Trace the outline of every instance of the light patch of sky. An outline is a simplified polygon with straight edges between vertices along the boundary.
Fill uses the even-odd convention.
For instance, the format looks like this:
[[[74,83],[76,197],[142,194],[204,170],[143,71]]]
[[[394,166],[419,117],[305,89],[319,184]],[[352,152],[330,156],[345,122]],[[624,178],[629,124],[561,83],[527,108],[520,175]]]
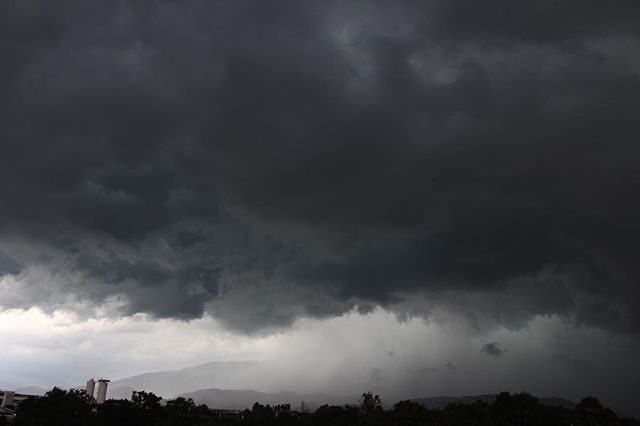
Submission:
[[[0,339],[3,343],[0,353],[0,375],[5,381],[21,385],[64,386],[74,386],[92,376],[103,376],[113,378],[151,371],[180,368],[217,359],[254,359],[271,337],[253,339],[230,334],[220,329],[212,319],[206,318],[185,322],[170,320],[157,320],[144,315],[138,315],[116,319],[102,318],[83,318],[70,311],[58,310],[49,315],[36,307],[26,310],[7,310],[0,313]]]

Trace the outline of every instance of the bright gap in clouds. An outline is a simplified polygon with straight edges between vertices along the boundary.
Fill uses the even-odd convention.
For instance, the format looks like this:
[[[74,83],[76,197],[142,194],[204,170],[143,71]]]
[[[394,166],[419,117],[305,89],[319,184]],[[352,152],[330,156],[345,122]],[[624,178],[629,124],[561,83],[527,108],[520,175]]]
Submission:
[[[0,372],[7,381],[23,385],[32,384],[49,386],[57,384],[67,386],[78,385],[91,376],[101,376],[114,378],[158,370],[182,368],[186,366],[218,359],[235,358],[239,359],[254,358],[269,339],[251,339],[226,333],[217,327],[213,320],[206,318],[185,322],[167,319],[159,320],[140,315],[115,319],[107,318],[81,318],[71,311],[57,310],[50,315],[37,308],[25,310],[12,309],[0,313],[0,339],[6,343],[2,352],[2,366]]]
[[[429,322],[417,317],[401,321],[393,314],[380,309],[364,315],[354,311],[344,316],[323,320],[299,319],[290,331],[262,337],[235,335],[225,331],[211,318],[183,322],[174,320],[157,320],[141,315],[117,319],[97,318],[83,319],[68,311],[57,311],[49,315],[36,308],[26,310],[8,310],[0,313],[0,341],[4,342],[0,357],[0,375],[4,384],[52,386],[73,386],[82,384],[89,376],[102,376],[114,379],[145,372],[180,368],[218,360],[260,360],[266,364],[259,377],[238,377],[237,382],[211,383],[210,387],[233,388],[249,388],[272,392],[283,390],[306,392],[323,391],[343,395],[356,395],[365,390],[380,392],[389,402],[401,398],[527,390],[540,396],[552,395],[575,399],[596,391],[606,401],[609,393],[614,396],[621,377],[627,377],[631,387],[636,373],[630,361],[639,348],[628,339],[614,338],[596,330],[569,326],[561,319],[550,317],[537,317],[521,330],[497,328],[479,334],[464,320],[443,312]],[[487,345],[494,343],[492,352],[486,350]]]

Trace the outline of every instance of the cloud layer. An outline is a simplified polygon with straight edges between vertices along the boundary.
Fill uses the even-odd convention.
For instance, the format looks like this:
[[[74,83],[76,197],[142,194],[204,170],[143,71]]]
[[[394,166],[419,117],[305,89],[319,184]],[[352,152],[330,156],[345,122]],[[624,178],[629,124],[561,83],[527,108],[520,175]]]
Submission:
[[[640,68],[637,22],[640,12],[633,2],[529,2],[523,6],[504,1],[482,3],[461,0],[444,2],[325,2],[315,5],[299,2],[156,2],[147,6],[125,1],[69,2],[55,7],[29,2],[6,2],[0,6],[0,92],[0,138],[3,142],[0,160],[0,283],[2,308],[108,306],[116,316],[144,313],[163,318],[193,319],[209,313],[232,331],[259,332],[288,327],[297,317],[332,317],[357,308],[366,313],[378,304],[401,315],[427,315],[437,305],[463,312],[477,325],[496,323],[517,328],[536,315],[560,315],[591,326],[628,333],[640,332],[639,302],[640,172],[638,164]]]

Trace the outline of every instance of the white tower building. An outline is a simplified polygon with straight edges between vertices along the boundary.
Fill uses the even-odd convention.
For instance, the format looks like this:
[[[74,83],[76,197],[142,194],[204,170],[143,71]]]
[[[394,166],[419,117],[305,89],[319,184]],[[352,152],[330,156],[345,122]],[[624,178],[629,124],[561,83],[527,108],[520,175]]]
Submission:
[[[2,402],[2,407],[5,407],[13,404],[14,398],[14,392],[12,391],[6,391],[5,390],[4,395]]]
[[[88,380],[86,384],[86,391],[85,389],[86,394],[92,398],[94,397],[95,386],[95,382],[93,378],[92,378]]]
[[[98,387],[97,396],[96,400],[98,404],[101,404],[105,402],[106,398],[107,390],[107,386],[110,381],[106,379],[99,379],[98,382]]]

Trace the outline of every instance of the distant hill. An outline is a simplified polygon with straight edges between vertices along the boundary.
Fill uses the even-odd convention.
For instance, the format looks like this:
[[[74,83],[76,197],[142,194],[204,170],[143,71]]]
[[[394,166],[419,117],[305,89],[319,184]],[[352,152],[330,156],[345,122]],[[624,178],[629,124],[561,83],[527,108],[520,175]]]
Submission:
[[[13,389],[17,386],[15,384],[8,382],[0,381],[0,390],[8,390]]]
[[[443,409],[448,405],[454,403],[472,404],[477,401],[485,402],[490,404],[493,403],[497,396],[497,394],[487,394],[483,395],[477,395],[457,397],[436,397],[412,399],[412,401],[420,404],[429,409]],[[543,404],[550,406],[557,406],[571,409],[575,408],[575,403],[565,399],[552,397],[542,397],[537,399]]]
[[[41,396],[45,394],[49,389],[45,389],[37,386],[26,386],[28,387],[24,387],[13,389],[17,393],[31,395],[39,395]]]
[[[306,408],[312,410],[324,404],[335,405],[343,405],[357,403],[358,397],[343,397],[321,393],[305,394],[301,394],[293,392],[266,393],[248,389],[242,390],[214,389],[203,389],[183,394],[179,396],[192,399],[198,404],[205,404],[211,408],[241,409],[250,408],[257,402],[270,405],[281,404],[291,404],[292,409],[299,409],[303,400]]]
[[[107,395],[109,399],[131,399],[132,393],[135,389],[126,386],[116,387],[117,388],[109,387],[108,390]]]
[[[549,406],[553,406],[571,409],[575,409],[576,403],[562,398],[552,397],[542,397],[537,399],[543,404]]]
[[[197,403],[203,403],[213,408],[251,408],[255,402],[271,405],[275,404],[288,403],[293,407],[299,407],[301,402],[305,400],[305,406],[312,410],[323,404],[340,405],[357,403],[359,397],[340,397],[323,393],[301,394],[294,392],[262,392],[250,389],[237,389],[244,386],[253,387],[250,383],[255,383],[257,378],[262,378],[275,373],[268,363],[257,361],[217,361],[177,370],[153,372],[146,373],[111,381],[107,395],[111,399],[129,399],[133,390],[152,392],[166,399],[170,399],[180,396],[191,398]],[[452,403],[471,404],[478,400],[491,403],[496,399],[496,393],[456,397],[444,396],[412,399],[430,409],[441,409]],[[574,408],[576,404],[565,399],[557,398],[538,398],[545,405]]]
[[[211,388],[198,390],[193,392],[185,393],[179,396],[192,399],[199,404],[205,404],[212,408],[221,408],[238,409],[251,408],[255,402],[270,405],[288,403],[295,409],[300,407],[301,401],[305,401],[305,407],[312,410],[324,404],[334,405],[357,404],[360,397],[343,397],[321,393],[303,394],[292,392],[266,393],[248,389],[236,390]],[[457,397],[437,397],[413,399],[414,402],[419,403],[430,409],[443,409],[448,405],[454,403],[472,404],[479,400],[491,404],[496,399],[497,394],[487,394]],[[550,406],[558,406],[571,409],[575,408],[575,403],[565,399],[543,397],[538,399],[542,404]]]
[[[172,398],[186,392],[216,387],[225,388],[231,388],[242,378],[260,377],[260,370],[264,367],[260,361],[222,361],[220,362],[213,362],[177,370],[145,373],[112,381],[109,386],[108,397],[113,398],[123,392],[128,391],[127,398],[131,396],[131,390],[143,390],[152,392],[165,398]],[[125,388],[122,392],[119,388]]]

